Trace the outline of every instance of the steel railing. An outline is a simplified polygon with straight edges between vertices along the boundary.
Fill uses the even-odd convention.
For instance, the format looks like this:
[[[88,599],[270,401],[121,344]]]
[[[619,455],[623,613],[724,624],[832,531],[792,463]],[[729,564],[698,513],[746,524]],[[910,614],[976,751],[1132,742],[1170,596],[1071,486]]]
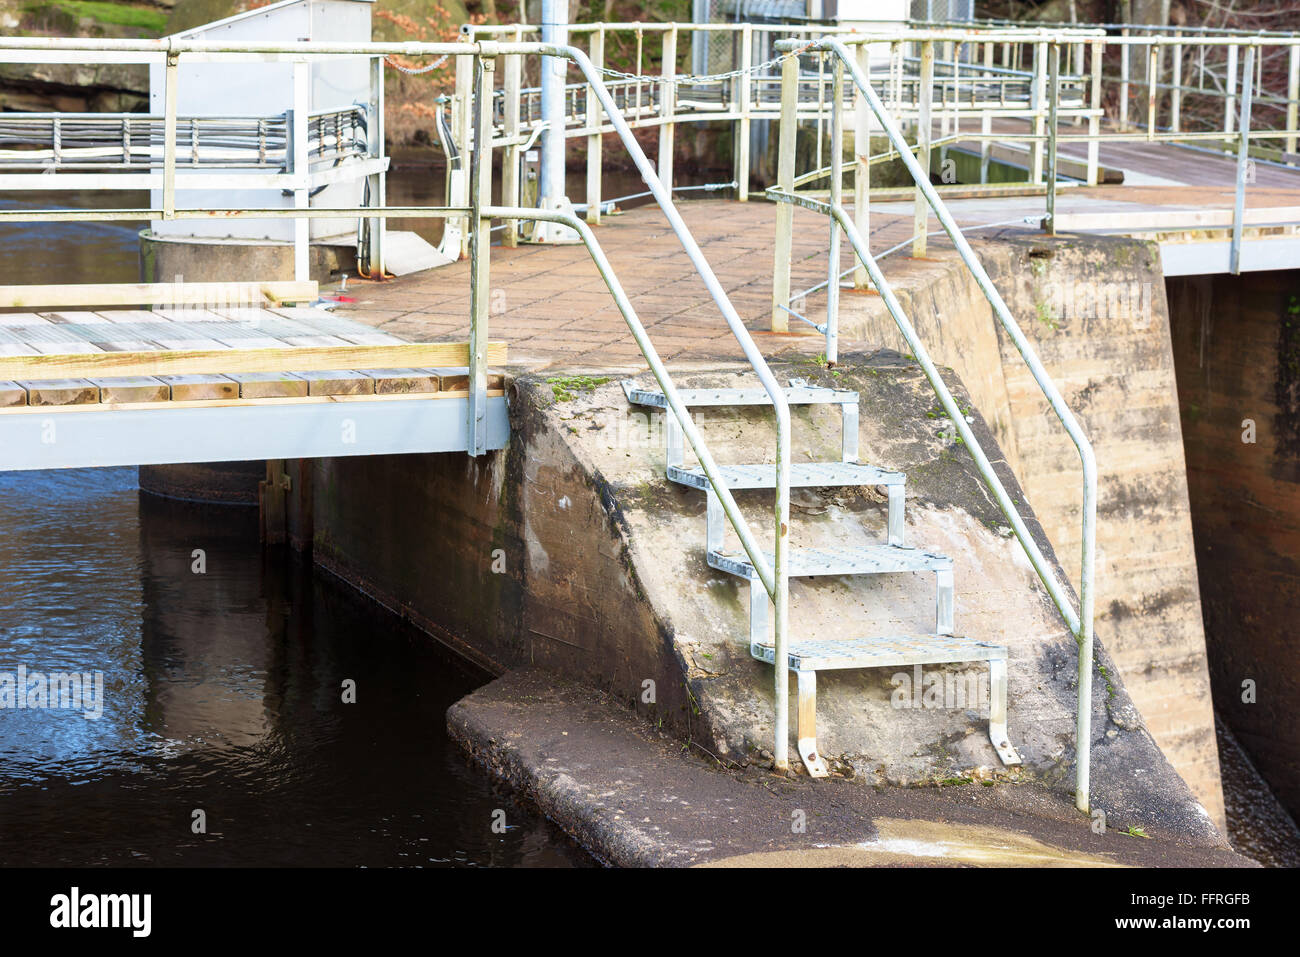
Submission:
[[[1076,805],[1086,812],[1089,807],[1089,767],[1093,654],[1094,578],[1097,476],[1095,456],[1089,441],[974,252],[903,137],[845,43],[835,38],[822,38],[815,46],[834,55],[837,75],[846,70],[917,185],[918,190],[947,233],[1077,449],[1083,469],[1083,549],[1078,611],[1027,527],[869,249],[867,241],[839,200],[838,176],[833,177],[830,201],[822,202],[776,186],[767,193],[786,208],[796,205],[828,215],[832,223],[829,291],[838,289],[838,235],[844,233],[942,404],[1053,601],[1078,643],[1078,698],[1076,720]],[[842,110],[832,110],[832,141],[838,143],[842,126]],[[828,353],[834,334],[834,311],[828,311]],[[793,126],[794,116],[790,108],[787,121]],[[791,149],[787,164],[793,161],[791,134]],[[800,41],[787,41],[792,48]]]

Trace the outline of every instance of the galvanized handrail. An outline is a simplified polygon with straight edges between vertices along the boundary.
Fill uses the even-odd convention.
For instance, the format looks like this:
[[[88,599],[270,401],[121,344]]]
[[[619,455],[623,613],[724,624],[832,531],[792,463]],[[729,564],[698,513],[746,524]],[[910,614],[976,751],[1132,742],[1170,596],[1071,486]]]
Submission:
[[[670,190],[665,188],[586,54],[576,47],[526,43],[492,44],[494,54],[527,53],[563,57],[572,60],[586,78],[611,123],[723,317],[772,403],[776,420],[776,444],[773,560],[770,567],[710,454],[639,322],[623,313],[685,436],[689,441],[717,497],[774,606],[774,661],[785,663],[788,610],[788,575],[787,562],[790,498],[790,415],[787,397],[673,203]],[[788,674],[785,666],[774,667],[774,765],[779,771],[788,768]],[[480,41],[480,52],[489,43]]]
[[[1089,765],[1091,730],[1091,690],[1093,658],[1094,584],[1097,470],[1095,456],[1090,443],[979,260],[892,119],[844,43],[830,36],[815,42],[814,48],[832,52],[847,70],[916,183],[918,189],[946,231],[1079,453],[1083,472],[1083,543],[1078,612],[1033,538],[934,365],[852,219],[838,202],[823,203],[776,189],[768,191],[773,198],[828,214],[844,231],[966,445],[1038,575],[1078,643],[1078,699],[1076,719],[1076,807],[1089,811]],[[778,41],[777,48],[793,49],[804,41]]]

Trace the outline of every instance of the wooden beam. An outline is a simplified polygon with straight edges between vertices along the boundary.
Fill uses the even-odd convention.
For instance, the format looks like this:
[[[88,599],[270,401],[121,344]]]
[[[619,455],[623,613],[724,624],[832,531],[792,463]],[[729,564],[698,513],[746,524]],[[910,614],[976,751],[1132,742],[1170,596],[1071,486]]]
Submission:
[[[0,356],[0,380],[62,379],[269,372],[304,372],[349,369],[422,368],[468,365],[467,343],[406,343],[393,345],[207,350],[184,351],[116,352],[52,355]],[[488,343],[487,360],[492,365],[503,365],[508,351],[504,342]]]
[[[220,303],[228,305],[315,301],[318,297],[318,282],[268,281],[260,282],[131,283],[109,284],[101,283],[0,286],[0,308],[63,308],[87,306],[115,306],[141,304],[205,305]]]

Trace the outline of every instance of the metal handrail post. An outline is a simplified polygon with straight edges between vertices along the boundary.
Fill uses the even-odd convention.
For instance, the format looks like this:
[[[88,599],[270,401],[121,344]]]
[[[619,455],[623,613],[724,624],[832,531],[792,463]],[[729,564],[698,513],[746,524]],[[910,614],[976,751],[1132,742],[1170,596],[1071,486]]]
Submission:
[[[794,187],[799,72],[798,57],[794,55],[782,62],[781,87],[781,110],[778,153],[778,183],[783,190],[792,191]],[[771,329],[775,332],[788,332],[788,310],[791,305],[790,298],[793,215],[793,208],[781,203],[776,209]]]
[[[1085,812],[1089,810],[1089,773],[1091,734],[1091,690],[1092,686],[1097,465],[1093,448],[979,260],[919,163],[906,149],[906,141],[882,105],[863,72],[858,70],[844,43],[832,37],[820,38],[815,45],[835,52],[865,96],[890,140],[900,152],[900,157],[989,302],[995,314],[1022,357],[1080,455],[1083,478],[1081,578],[1077,613],[1018,515],[1007,513],[1018,538],[1066,623],[1074,634],[1078,647],[1078,700],[1076,718],[1076,807]],[[841,208],[837,213],[846,232],[855,241],[855,249],[866,264],[869,253]],[[777,48],[791,49],[795,41],[780,41]]]
[[[828,258],[826,340],[825,357],[828,366],[834,366],[838,360],[838,318],[840,283],[840,227],[833,219],[828,225],[830,230]],[[842,203],[843,102],[843,63],[837,58],[834,63],[832,79],[831,131],[830,140],[831,162],[830,202],[837,207]]]
[[[924,179],[928,185],[931,157],[932,121],[931,117],[934,70],[934,52],[933,41],[926,40],[922,43],[918,94],[917,153],[920,168],[924,170]],[[916,258],[924,257],[927,251],[928,211],[921,185],[922,180],[918,179],[914,196],[912,256]],[[906,150],[899,146],[900,154]]]
[[[1239,140],[1235,184],[1234,209],[1230,253],[1230,272],[1234,275],[1239,275],[1243,236],[1246,182],[1250,169],[1249,146],[1254,74],[1253,68],[1257,52],[1255,46],[1249,46],[1246,51],[1243,74],[1239,131]]]
[[[1048,96],[1048,127],[1046,201],[1046,213],[1043,226],[1049,235],[1055,235],[1055,211],[1057,187],[1058,149],[1057,135],[1058,129],[1060,46],[1054,42],[1048,46],[1048,69],[1049,73]]]
[[[474,81],[475,91],[473,107],[474,147],[471,153],[470,196],[472,233],[470,238],[471,307],[468,365],[467,439],[469,455],[482,455],[486,448],[487,372],[486,356],[490,293],[489,277],[491,222],[483,210],[491,204],[493,80],[495,72],[495,45],[490,41],[479,41],[479,54],[474,55]]]

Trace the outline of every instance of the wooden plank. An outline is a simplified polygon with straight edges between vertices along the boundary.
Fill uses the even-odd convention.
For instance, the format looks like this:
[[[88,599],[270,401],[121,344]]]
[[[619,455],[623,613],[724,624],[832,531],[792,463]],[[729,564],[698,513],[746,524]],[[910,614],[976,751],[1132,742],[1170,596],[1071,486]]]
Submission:
[[[313,371],[298,373],[309,385],[309,395],[314,396],[337,395],[361,395],[374,393],[374,380],[366,374],[355,371],[336,371]]]
[[[181,375],[161,375],[157,377],[169,386],[172,401],[218,400],[237,399],[240,395],[240,385],[232,379],[219,375],[185,374]]]
[[[317,282],[267,281],[263,282],[230,282],[182,283],[64,284],[0,286],[0,308],[56,308],[86,306],[110,306],[144,304],[193,304],[205,306],[215,303],[246,302],[311,302],[318,298]]]
[[[392,394],[435,393],[440,392],[440,379],[437,374],[428,370],[410,369],[398,369],[394,370],[362,370],[364,374],[374,379],[374,392],[379,395]]]
[[[400,368],[441,369],[468,364],[467,343],[406,343],[393,345],[267,349],[187,350],[142,352],[102,352],[83,354],[0,356],[0,380],[42,378],[90,378],[116,376],[172,376],[232,373]],[[487,349],[487,361],[493,365],[504,365],[508,356],[505,342],[490,342]]]
[[[54,406],[99,403],[100,391],[92,382],[84,379],[53,379],[49,380],[20,380],[18,384],[27,391],[27,404],[31,406]]]
[[[437,374],[440,380],[440,392],[467,392],[469,388],[468,367],[453,367],[451,368],[430,368],[424,371]],[[501,373],[487,372],[487,389],[492,390],[504,389],[505,375]]]
[[[27,405],[27,391],[15,381],[2,381],[0,385],[0,407],[23,406]]]
[[[266,373],[242,373],[232,374],[228,377],[240,384],[240,398],[272,398],[301,397],[309,395],[308,381],[301,376],[290,373],[264,372]]]
[[[100,402],[116,404],[122,403],[161,402],[170,401],[171,391],[168,384],[159,379],[151,377],[124,377],[122,378],[99,378],[89,380],[100,389]]]
[[[103,335],[97,335],[92,332],[87,334],[86,339],[98,349],[106,351],[146,351],[157,348],[157,343],[147,340],[128,340],[117,338],[112,331],[117,322],[112,313],[104,314],[88,311],[61,311],[45,314],[48,319],[57,324],[69,324],[88,327],[94,329],[103,328]]]
[[[352,395],[265,399],[224,398],[220,399],[175,399],[168,403],[133,403],[116,405],[112,411],[137,410],[168,410],[238,407],[252,408],[304,404],[427,401],[435,402],[452,398],[465,398],[466,392],[452,393],[443,392],[415,396],[405,395]],[[102,414],[106,411],[99,403],[35,410],[24,407],[0,408],[0,416],[17,415],[70,414],[85,412]],[[504,396],[503,390],[488,390],[488,398]],[[220,379],[214,376],[169,378]]]
[[[67,354],[94,353],[100,350],[76,332],[35,313],[0,314],[0,326],[10,331],[14,336],[22,341],[25,347],[38,354]]]

